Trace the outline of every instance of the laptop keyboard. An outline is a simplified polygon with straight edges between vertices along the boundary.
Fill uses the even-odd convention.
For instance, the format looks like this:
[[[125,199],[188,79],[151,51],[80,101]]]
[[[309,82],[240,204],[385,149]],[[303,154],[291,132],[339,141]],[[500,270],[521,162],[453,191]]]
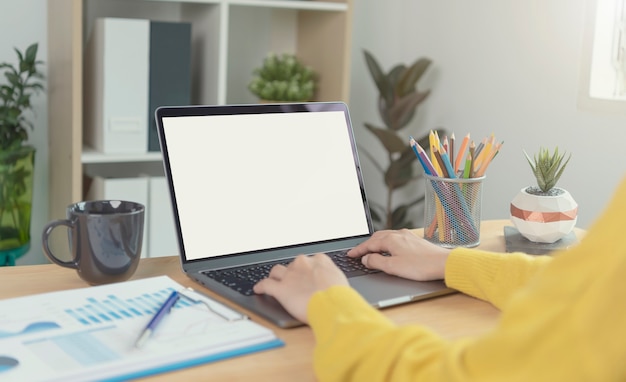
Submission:
[[[290,263],[291,259],[287,260],[271,262],[221,270],[204,271],[202,273],[219,282],[244,295],[249,296],[254,294],[253,287],[257,282],[267,277],[272,267],[278,264],[286,265]],[[347,277],[351,277],[380,272],[379,270],[369,269],[364,266],[359,259],[350,258],[346,256],[346,251],[327,252],[327,254],[344,273]]]

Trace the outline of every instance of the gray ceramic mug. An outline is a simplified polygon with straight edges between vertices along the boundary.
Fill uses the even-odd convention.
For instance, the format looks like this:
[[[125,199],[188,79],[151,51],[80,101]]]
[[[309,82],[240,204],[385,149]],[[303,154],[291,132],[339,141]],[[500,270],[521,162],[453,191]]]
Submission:
[[[93,285],[124,281],[131,277],[137,268],[140,259],[143,239],[145,206],[136,202],[113,200],[78,202],[67,207],[67,219],[62,219],[49,222],[44,228],[42,235],[42,243],[44,252],[51,261],[61,266],[76,269],[82,279]],[[69,248],[72,260],[64,261],[55,256],[50,248],[48,240],[53,229],[60,226],[66,226],[68,231]]]

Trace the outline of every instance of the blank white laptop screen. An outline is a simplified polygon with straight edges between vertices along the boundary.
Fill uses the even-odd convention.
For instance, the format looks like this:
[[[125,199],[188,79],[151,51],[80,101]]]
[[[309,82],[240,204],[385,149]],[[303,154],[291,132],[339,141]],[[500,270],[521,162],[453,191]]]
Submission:
[[[343,111],[312,111],[305,112],[202,116],[164,117],[163,124],[182,235],[187,260],[192,260],[364,235],[369,233],[368,222],[350,141],[350,133]]]

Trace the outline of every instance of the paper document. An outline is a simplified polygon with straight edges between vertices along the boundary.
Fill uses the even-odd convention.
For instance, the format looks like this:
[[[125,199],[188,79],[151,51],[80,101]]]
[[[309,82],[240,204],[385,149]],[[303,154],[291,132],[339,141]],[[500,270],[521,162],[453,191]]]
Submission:
[[[34,295],[0,301],[0,381],[21,381],[126,380],[182,368],[284,345],[272,331],[248,319],[240,313],[201,294],[188,290],[167,276],[151,278],[93,287]],[[182,290],[188,298],[180,298],[149,339],[140,349],[135,347],[136,340],[152,317],[171,293]]]

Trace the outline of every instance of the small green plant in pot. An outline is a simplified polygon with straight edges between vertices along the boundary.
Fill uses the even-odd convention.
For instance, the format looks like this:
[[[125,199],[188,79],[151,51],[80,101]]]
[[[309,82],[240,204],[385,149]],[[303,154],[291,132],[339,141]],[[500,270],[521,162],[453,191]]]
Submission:
[[[531,186],[526,190],[530,193],[538,195],[558,195],[564,191],[556,186],[556,185],[571,158],[571,153],[565,161],[565,153],[560,154],[557,146],[551,154],[547,148],[540,148],[538,153],[531,159],[528,154],[524,152],[527,160],[532,170],[537,182],[537,186]]]
[[[3,75],[0,84],[0,265],[14,265],[16,259],[26,253],[30,247],[30,229],[35,147],[25,144],[34,125],[27,118],[25,112],[32,108],[30,97],[43,89],[43,75],[37,67],[43,62],[36,59],[38,46],[36,43],[29,46],[24,53],[15,48],[18,59],[18,66],[7,63],[0,63],[0,70]]]
[[[262,66],[255,69],[253,73],[254,75],[248,86],[249,90],[261,100],[265,101],[288,102],[297,102],[312,101],[315,92],[316,80],[316,74],[313,69],[302,64],[295,55],[284,53],[279,55],[273,53],[264,58]]]
[[[525,152],[524,153],[538,185],[523,187],[512,201],[510,206],[511,220],[522,236],[533,242],[546,243],[554,243],[570,233],[576,225],[578,205],[568,191],[556,186],[559,180],[571,158],[571,154],[567,157],[556,148],[552,151],[542,147],[532,158]]]

